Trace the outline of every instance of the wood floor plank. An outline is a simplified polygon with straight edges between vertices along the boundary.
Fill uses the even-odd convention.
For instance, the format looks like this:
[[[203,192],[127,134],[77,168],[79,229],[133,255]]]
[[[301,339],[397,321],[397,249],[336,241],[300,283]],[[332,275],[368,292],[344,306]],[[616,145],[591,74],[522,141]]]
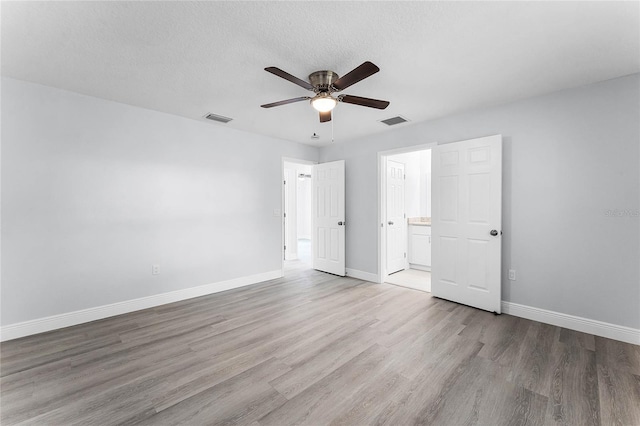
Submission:
[[[559,339],[559,341],[568,346],[576,346],[588,350],[595,351],[595,336],[577,331],[561,328]]]
[[[118,335],[108,335],[110,336],[101,337],[97,339],[88,339],[87,343],[80,345],[75,345],[68,348],[63,345],[52,344],[50,348],[37,351],[29,355],[24,354],[2,357],[2,367],[0,368],[3,377],[9,375],[38,366],[44,365],[79,354],[86,353],[98,348],[107,347],[121,343],[121,341]]]
[[[500,363],[506,366],[513,366],[517,360],[519,354],[523,336],[526,336],[529,328],[533,322],[522,318],[509,316],[495,316],[489,328],[485,331],[480,341],[485,344],[478,355]]]
[[[412,298],[404,297],[399,300],[400,306],[385,301],[384,308],[381,307],[376,311],[375,316],[379,321],[377,327],[381,332],[391,334],[435,304],[433,298],[426,297],[420,295]],[[410,294],[405,296],[411,296]]]
[[[555,422],[561,424],[600,425],[600,406],[596,360],[596,356],[594,352],[574,346],[569,346],[559,343],[556,347],[553,376],[551,387],[551,395],[548,410],[548,416]]]
[[[448,358],[449,356],[451,345],[462,344],[468,345],[469,344],[457,335],[461,326],[455,322],[440,322],[426,332],[416,332],[414,336],[399,343],[391,347],[394,354],[394,362],[398,371],[405,377],[412,380],[418,376],[435,361]]]
[[[429,400],[420,420],[421,424],[440,425],[474,424],[481,425],[544,425],[545,414],[547,407],[547,398],[530,391],[521,386],[508,382],[509,369],[493,361],[480,357],[474,357],[459,376],[455,379],[450,387],[443,387],[442,392],[436,398]]]
[[[329,374],[352,359],[368,347],[374,344],[379,332],[369,327],[378,320],[370,320],[347,334],[341,335],[322,346],[307,352],[303,358],[296,357],[294,362],[288,362],[289,357],[284,357],[283,362],[292,367],[291,371],[269,383],[286,398],[291,399]]]
[[[491,416],[484,419],[486,423],[490,423],[493,417],[501,420],[495,424],[501,424],[506,426],[545,425],[545,410],[548,406],[548,398],[527,389],[521,386],[516,386],[515,392],[510,393],[506,392],[499,393],[501,397],[505,397],[508,399],[503,403],[498,403],[495,417]]]
[[[332,419],[327,419],[331,426],[345,426],[374,424],[388,401],[395,399],[399,399],[404,390],[408,387],[408,380],[394,370],[383,370],[380,374],[370,380],[368,385],[364,386],[360,391],[354,394],[350,400],[339,409],[335,410],[332,414]]]
[[[608,366],[610,368],[621,369],[632,374],[640,375],[640,346],[601,337],[595,336],[596,355],[599,364]]]
[[[624,369],[618,368],[611,368],[607,365],[602,364],[598,364],[598,377],[601,417],[603,425],[640,425],[640,376],[633,375]]]
[[[478,341],[470,344],[467,340],[454,335],[447,343],[440,348],[439,354],[424,360],[425,364],[419,375],[411,381],[398,400],[391,400],[374,422],[392,425],[401,424],[426,424],[440,408],[442,401],[441,397],[446,394],[451,387],[462,374],[484,345]]]
[[[165,378],[165,388],[163,392],[153,397],[153,406],[160,411],[177,404],[220,383],[230,380],[268,361],[273,358],[270,353],[248,352],[237,357],[229,359],[212,359],[198,352],[198,357],[203,361],[188,368],[173,373]]]
[[[74,394],[72,400],[65,400],[64,404],[56,404],[43,410],[39,407],[27,413],[28,420],[21,420],[19,424],[32,425],[102,424],[107,425],[119,425],[126,419],[143,412],[147,412],[152,408],[151,395],[163,391],[164,377],[176,371],[186,368],[199,360],[193,355],[189,357],[182,356],[176,360],[167,359],[155,368],[146,369],[143,374],[130,374],[88,389],[81,393]],[[6,424],[14,424],[15,419],[9,418]]]
[[[347,400],[355,395],[363,384],[375,369],[383,369],[390,356],[390,351],[386,348],[375,344],[318,382],[303,391],[277,409],[258,420],[261,425],[266,426],[270,425],[277,426],[295,424],[325,424],[329,422],[331,414],[345,405]],[[342,388],[341,392],[335,391]]]
[[[335,276],[308,269],[300,261],[289,263],[284,277],[249,286],[15,340],[0,344],[0,421],[2,425],[230,424],[258,426],[299,424],[322,425],[413,424],[518,425],[640,425],[640,347],[506,315],[499,316],[400,287]]]
[[[87,365],[88,368],[66,370],[65,374],[55,377],[49,377],[47,381],[38,381],[32,392],[32,397],[28,399],[22,399],[8,406],[4,406],[2,411],[3,421],[12,422],[24,421],[30,417],[35,417],[60,408],[66,407],[80,399],[87,399],[93,395],[99,395],[104,392],[108,392],[122,384],[126,384],[150,375],[159,376],[158,371],[165,373],[171,370],[172,366],[184,362],[191,363],[193,358],[188,358],[187,355],[190,351],[177,347],[176,350],[123,363],[118,363],[114,365]]]
[[[560,329],[554,326],[538,323],[533,323],[528,330],[526,335],[522,338],[522,342],[518,356],[513,371],[513,376],[512,381],[535,393],[549,397],[550,395],[553,372],[553,358],[554,348],[559,338]]]
[[[451,313],[447,311],[436,309],[431,307],[418,314],[412,319],[396,329],[393,333],[383,336],[379,339],[379,343],[387,347],[391,347],[401,343],[408,344],[421,336],[424,332],[433,332],[435,328],[446,327],[450,329],[453,334],[455,328],[458,332],[465,327],[459,327],[457,323],[452,324],[447,318],[450,318]]]
[[[272,411],[286,402],[285,398],[268,385],[269,381],[291,369],[274,358],[264,362],[238,375],[204,390],[176,404],[161,410],[156,415],[149,417],[138,424],[144,425],[173,424],[192,424],[196,425],[213,423],[212,418],[218,424],[244,424],[253,422],[267,413]]]

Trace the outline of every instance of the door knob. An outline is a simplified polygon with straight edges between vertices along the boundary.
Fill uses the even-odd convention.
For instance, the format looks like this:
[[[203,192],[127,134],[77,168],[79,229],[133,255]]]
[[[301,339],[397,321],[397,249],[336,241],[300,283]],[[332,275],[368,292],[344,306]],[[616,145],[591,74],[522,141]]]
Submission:
[[[393,221],[389,221],[388,224],[388,225],[392,225],[395,223]]]
[[[339,221],[338,224],[340,226],[342,226],[344,223],[345,222]]]
[[[499,235],[498,234],[498,231],[496,230],[491,230],[490,233],[490,235],[495,236]]]

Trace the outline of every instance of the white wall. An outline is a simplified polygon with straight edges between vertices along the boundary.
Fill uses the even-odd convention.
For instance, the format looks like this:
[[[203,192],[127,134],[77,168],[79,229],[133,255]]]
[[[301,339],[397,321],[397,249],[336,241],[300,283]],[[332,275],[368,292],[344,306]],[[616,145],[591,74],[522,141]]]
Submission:
[[[296,179],[297,193],[297,238],[302,239],[311,239],[311,228],[312,218],[311,213],[312,207],[312,193],[311,178],[305,178],[303,179]],[[297,174],[301,173],[310,175],[312,172],[312,167],[310,166],[298,164],[297,167]]]
[[[2,319],[4,325],[281,269],[281,218],[273,216],[273,210],[281,208],[281,160],[282,156],[317,161],[317,148],[238,131],[224,125],[187,119],[24,82],[2,78]],[[160,264],[160,275],[151,275],[151,264]]]
[[[503,299],[511,302],[634,328],[640,328],[640,219],[637,214],[640,207],[640,129],[640,75],[636,74],[580,88],[568,90],[504,105],[475,110],[432,121],[399,127],[378,135],[321,148],[321,161],[346,160],[346,192],[347,200],[346,267],[377,275],[377,152],[434,142],[445,143],[495,134],[503,135]],[[509,267],[517,270],[518,281],[508,281],[506,272]],[[613,210],[631,212],[620,216],[606,214]]]

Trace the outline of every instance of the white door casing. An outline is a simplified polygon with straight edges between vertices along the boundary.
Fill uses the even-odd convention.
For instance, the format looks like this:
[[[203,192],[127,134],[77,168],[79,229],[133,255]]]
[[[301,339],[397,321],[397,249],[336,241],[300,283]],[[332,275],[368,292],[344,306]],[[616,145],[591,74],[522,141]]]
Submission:
[[[313,167],[312,179],[313,187],[313,238],[313,268],[322,271],[341,276],[345,276],[345,175],[344,160],[318,164]]]
[[[432,179],[433,201],[432,224],[432,292],[434,296],[497,313],[501,313],[501,217],[502,189],[502,135],[486,137],[436,146],[432,153]]]
[[[406,268],[406,242],[407,234],[405,212],[405,164],[387,159],[386,164],[386,223],[384,224],[386,232],[386,271],[388,275]]]

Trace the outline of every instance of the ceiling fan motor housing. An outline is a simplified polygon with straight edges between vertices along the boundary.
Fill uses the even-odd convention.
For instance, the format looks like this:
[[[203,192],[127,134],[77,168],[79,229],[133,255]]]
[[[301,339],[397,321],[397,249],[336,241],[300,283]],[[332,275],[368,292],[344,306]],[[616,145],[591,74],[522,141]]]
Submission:
[[[309,80],[311,84],[314,88],[314,92],[318,93],[323,92],[331,92],[335,90],[331,88],[335,81],[339,79],[339,75],[333,71],[327,70],[317,71],[309,75]]]

